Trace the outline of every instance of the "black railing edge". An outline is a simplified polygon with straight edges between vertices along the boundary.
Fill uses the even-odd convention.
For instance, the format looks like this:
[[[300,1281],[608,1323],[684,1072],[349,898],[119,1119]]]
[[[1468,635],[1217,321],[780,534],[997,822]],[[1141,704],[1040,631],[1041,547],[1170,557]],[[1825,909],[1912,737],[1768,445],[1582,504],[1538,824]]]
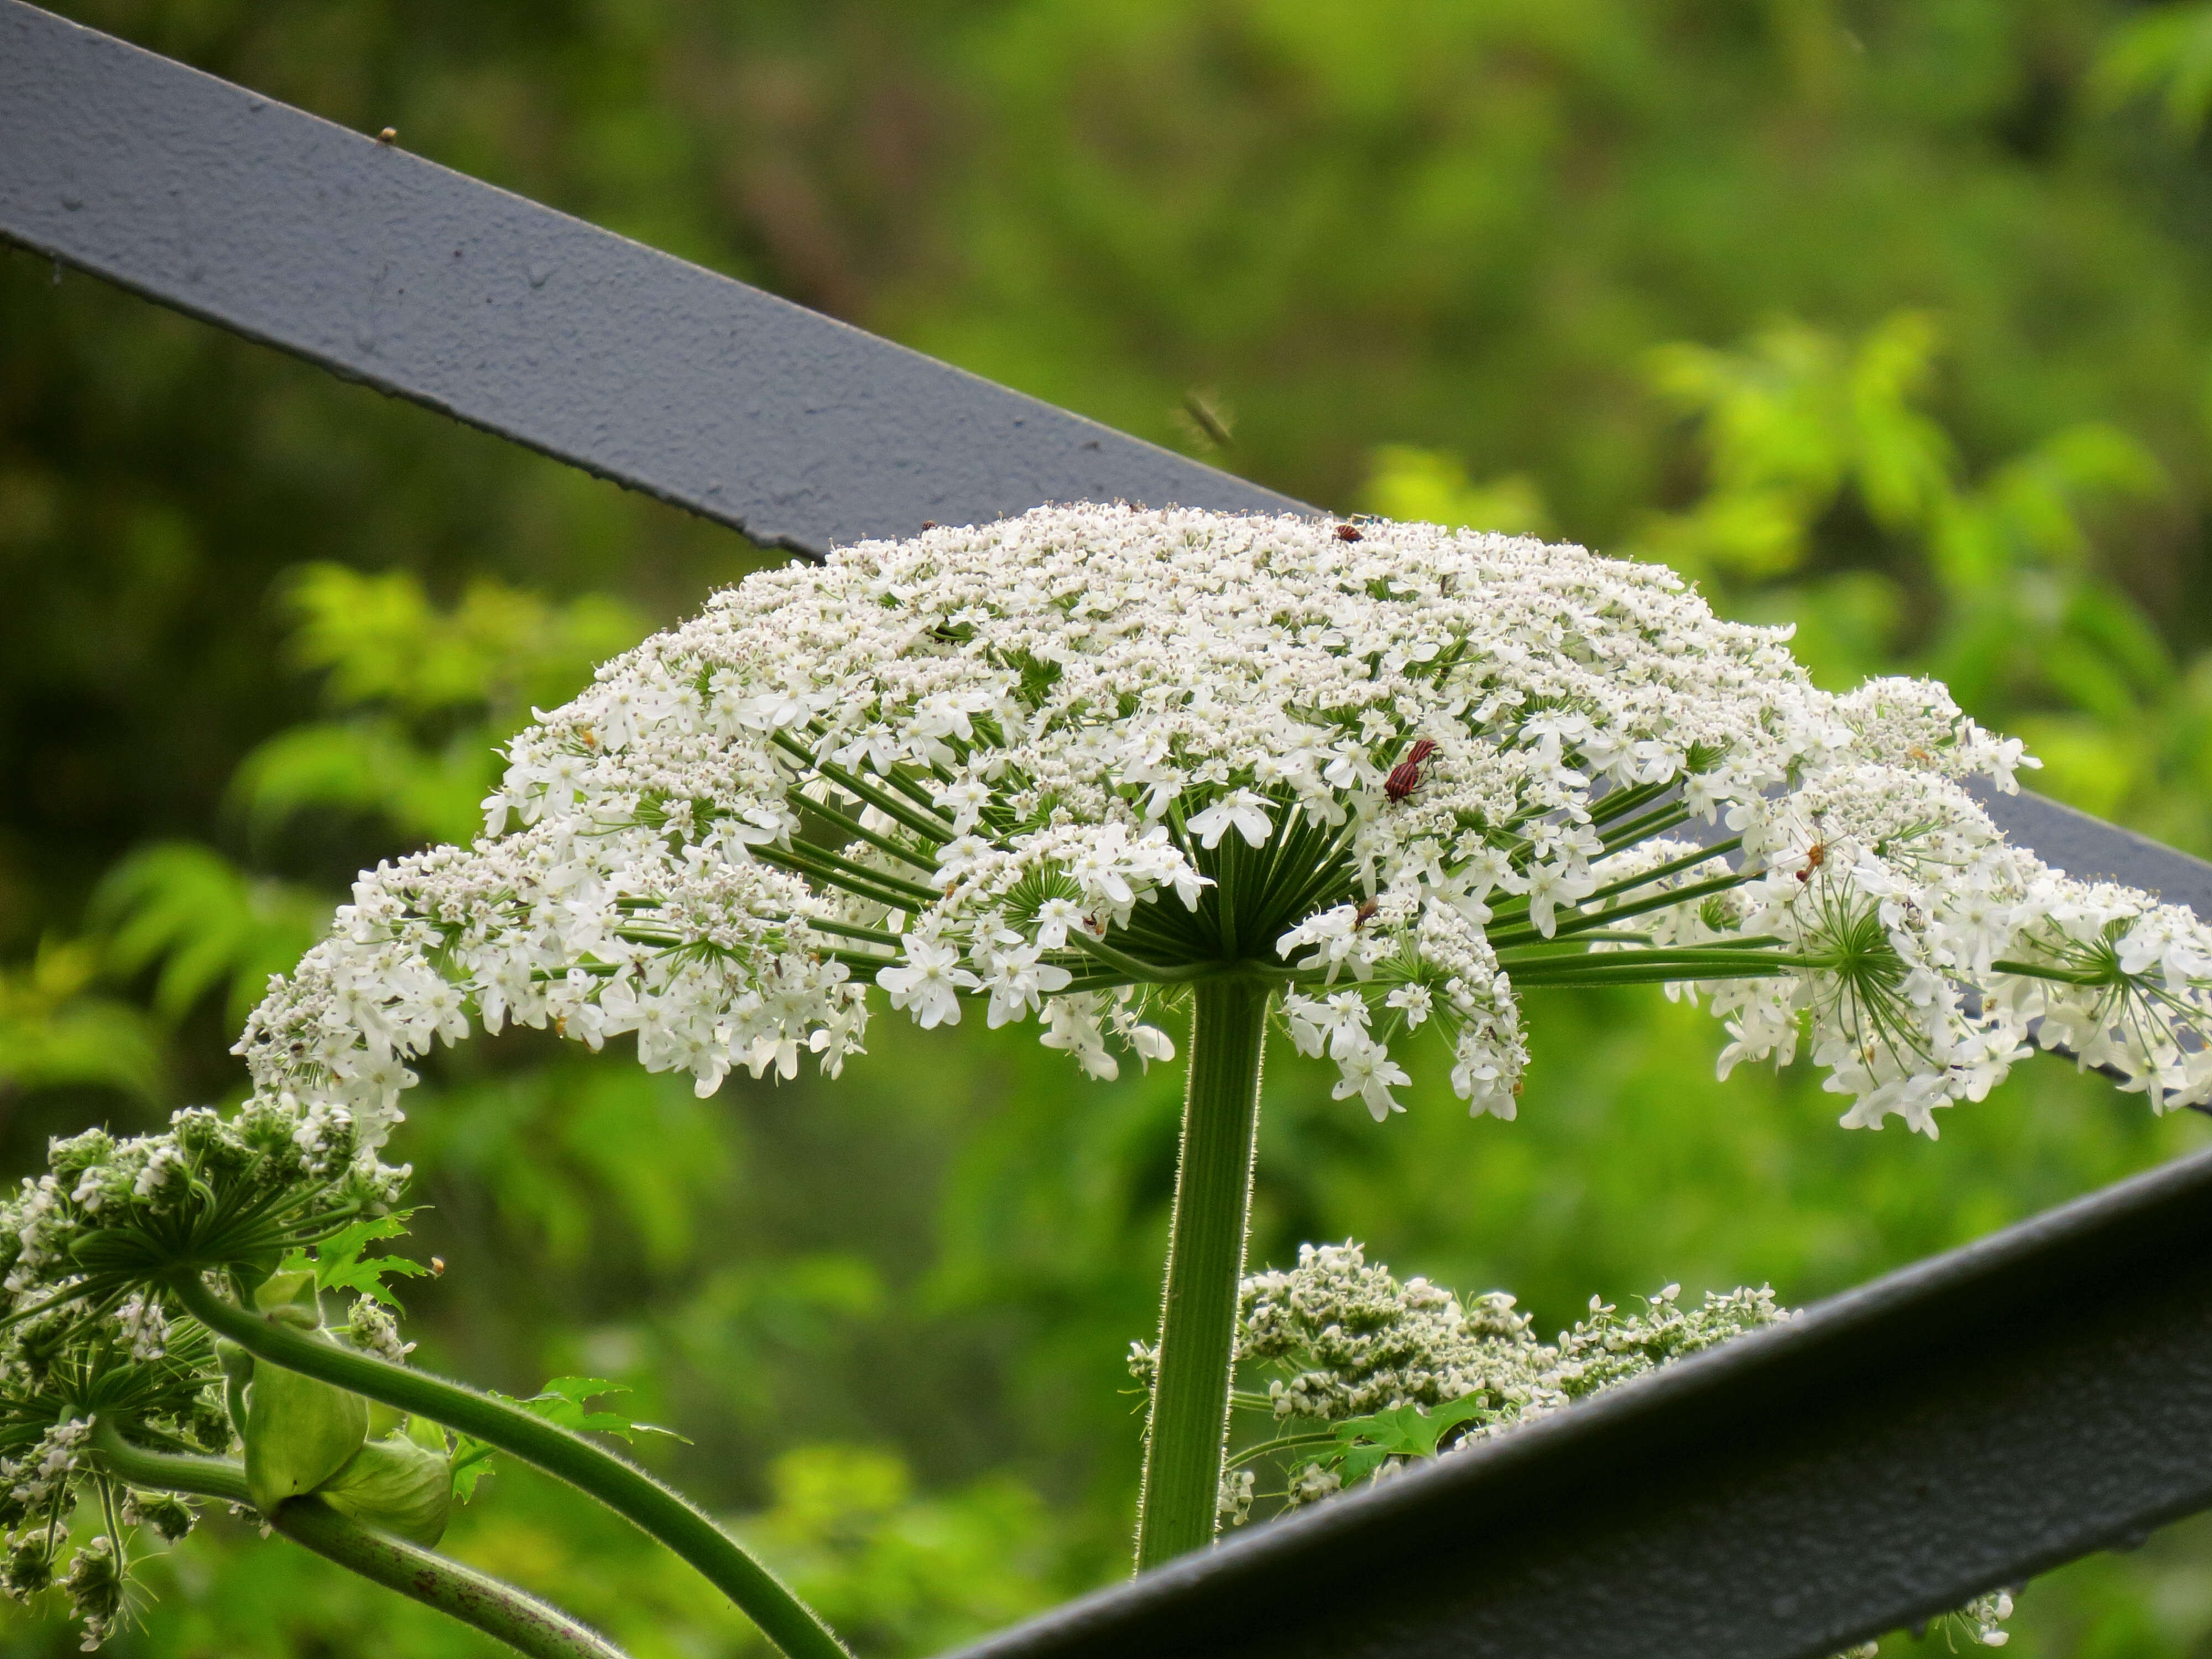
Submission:
[[[1718,1421],[1748,1420],[1771,1396],[1802,1386],[1810,1375],[1865,1369],[1901,1352],[1980,1336],[2010,1305],[2100,1276],[2121,1262],[2142,1267],[2144,1248],[2184,1224],[2212,1232],[2212,1148],[2144,1171],[1946,1253],[1909,1265],[1816,1304],[1783,1324],[1741,1337],[1550,1417],[1371,1486],[1225,1538],[1214,1548],[1065,1604],[1019,1626],[958,1650],[952,1659],[1037,1659],[1109,1648],[1117,1630],[1156,1630],[1160,1614],[1173,1609],[1191,1619],[1291,1580],[1346,1573],[1357,1560],[1377,1554],[1427,1555],[1454,1519],[1498,1512],[1534,1487],[1559,1488],[1577,1468],[1606,1462],[1625,1441],[1661,1457]],[[2129,1541],[2186,1511],[2159,1500],[2097,1537],[2015,1565],[2022,1577],[2100,1547]],[[1942,1610],[1941,1596],[1901,1613],[1906,1619]]]
[[[836,544],[915,532],[926,522],[985,522],[1048,501],[1129,501],[1236,511],[1313,512],[1280,495],[46,11],[16,0],[0,0],[0,239],[732,527],[759,543],[819,557]]]

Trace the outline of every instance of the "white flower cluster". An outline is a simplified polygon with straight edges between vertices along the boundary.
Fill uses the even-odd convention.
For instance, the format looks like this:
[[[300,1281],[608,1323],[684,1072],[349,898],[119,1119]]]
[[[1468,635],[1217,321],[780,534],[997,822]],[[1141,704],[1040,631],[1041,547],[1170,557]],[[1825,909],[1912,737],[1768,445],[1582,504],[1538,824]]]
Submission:
[[[1469,1432],[1479,1436],[1558,1410],[1571,1401],[1788,1316],[1766,1288],[1709,1294],[1697,1309],[1679,1306],[1680,1285],[1664,1287],[1639,1314],[1626,1315],[1594,1297],[1587,1317],[1549,1345],[1540,1341],[1510,1294],[1492,1291],[1468,1304],[1420,1277],[1400,1282],[1383,1267],[1368,1265],[1360,1245],[1301,1245],[1297,1268],[1248,1275],[1240,1285],[1237,1352],[1239,1362],[1268,1367],[1267,1398],[1276,1418],[1340,1421],[1413,1405],[1428,1409],[1480,1395],[1486,1411]]]
[[[2160,1111],[2212,1100],[2212,935],[2189,910],[2111,884],[2078,881],[2007,843],[1974,800],[1948,778],[1853,763],[1783,797],[1739,803],[1727,819],[1741,833],[1749,878],[1698,905],[1674,906],[1644,923],[1655,945],[1695,949],[1764,936],[1807,964],[1787,976],[1670,985],[1670,995],[1706,996],[1729,1033],[1717,1066],[1723,1079],[1742,1060],[1790,1060],[1809,1023],[1814,1062],[1830,1073],[1826,1088],[1854,1097],[1844,1127],[1877,1127],[1891,1115],[1934,1139],[1936,1109],[1984,1097],[2035,1044],[2070,1051],[2082,1066],[2110,1068]],[[1646,860],[1689,853],[1687,847],[1660,841],[1636,850]]]
[[[1114,1075],[1117,1045],[1152,1060],[1173,1051],[1144,1012],[1161,991],[1221,972],[1271,978],[1293,1040],[1340,1067],[1338,1093],[1385,1117],[1408,1078],[1393,1043],[1425,1026],[1442,1033],[1470,1109],[1511,1117],[1524,1059],[1516,987],[1628,976],[1717,982],[1735,1057],[1788,1053],[1803,1024],[1863,1122],[1987,1088],[2036,1020],[2166,1101],[2212,1094],[2198,1044],[2208,937],[2192,919],[2133,896],[2113,992],[2077,965],[2113,927],[2060,878],[2002,845],[1954,780],[1977,773],[2009,787],[2021,746],[1981,732],[1934,685],[1887,680],[1842,698],[1814,689],[1776,631],[1722,622],[1671,573],[1564,547],[1437,528],[1084,506],[842,550],[825,564],[757,574],[601,671],[594,686],[518,737],[474,848],[441,848],[365,875],[326,940],[257,1010],[241,1042],[259,1089],[344,1111],[374,1146],[430,1045],[513,1019],[597,1044],[632,1031],[647,1067],[689,1072],[706,1095],[734,1067],[788,1078],[808,1053],[832,1073],[862,1044],[871,988],[924,1026],[955,1024],[977,1001],[992,1025],[1033,1018],[1091,1075]],[[1687,819],[1723,814],[1742,833],[1744,871],[1687,883],[1647,845]],[[1763,938],[1766,978],[1712,973],[1710,948]],[[2002,951],[2073,976],[2016,985]],[[1741,879],[1755,886],[1729,904],[1704,902]]]
[[[125,1610],[128,1564],[118,1550],[114,1537],[103,1534],[93,1537],[80,1547],[58,1583],[84,1627],[79,1650],[88,1653],[99,1650]]]
[[[1498,1411],[1543,1413],[1565,1403],[1566,1395],[1547,1373],[1530,1316],[1516,1311],[1512,1296],[1493,1292],[1465,1309],[1454,1295],[1419,1278],[1400,1283],[1383,1267],[1368,1267],[1359,1245],[1301,1245],[1297,1269],[1249,1275],[1240,1285],[1237,1340],[1238,1359],[1286,1373],[1271,1376],[1267,1393],[1275,1416],[1335,1421],[1414,1404],[1433,1407],[1481,1392]]]
[[[256,1097],[229,1115],[201,1107],[179,1111],[164,1133],[119,1139],[97,1128],[48,1143],[48,1169],[0,1206],[0,1446],[9,1453],[0,1463],[0,1591],[21,1599],[55,1587],[68,1594],[91,1650],[118,1625],[129,1600],[133,1561],[117,1528],[146,1525],[173,1541],[195,1520],[191,1507],[169,1492],[137,1492],[115,1477],[94,1430],[94,1414],[158,1447],[227,1454],[235,1431],[210,1333],[180,1310],[166,1288],[180,1269],[224,1280],[239,1273],[258,1280],[293,1249],[322,1243],[393,1210],[410,1172],[380,1163],[345,1107],[279,1094]],[[345,1334],[360,1346],[400,1362],[408,1352],[390,1315],[363,1297]],[[84,1541],[70,1524],[88,1503],[97,1504],[111,1531]]]
[[[91,1430],[88,1419],[75,1419],[48,1427],[30,1447],[19,1456],[0,1461],[0,1484],[4,1484],[9,1505],[15,1514],[44,1516],[52,1511],[66,1492],[83,1456],[83,1443]]]

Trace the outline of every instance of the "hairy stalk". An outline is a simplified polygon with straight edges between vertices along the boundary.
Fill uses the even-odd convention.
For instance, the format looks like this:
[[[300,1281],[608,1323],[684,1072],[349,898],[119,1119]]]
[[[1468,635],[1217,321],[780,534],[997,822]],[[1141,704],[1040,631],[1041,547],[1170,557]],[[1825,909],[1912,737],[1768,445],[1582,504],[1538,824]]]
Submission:
[[[847,1659],[846,1650],[813,1611],[688,1500],[592,1442],[513,1405],[453,1382],[385,1361],[357,1350],[314,1339],[267,1316],[249,1312],[210,1291],[197,1274],[185,1273],[170,1285],[185,1310],[216,1334],[230,1338],[260,1360],[322,1380],[402,1411],[422,1415],[531,1463],[593,1496],[698,1570],[735,1602],[791,1659]]]
[[[536,1659],[626,1659],[621,1650],[554,1607],[507,1584],[427,1549],[371,1528],[310,1498],[286,1501],[269,1519],[276,1529],[348,1570],[440,1611]],[[91,1443],[105,1473],[133,1486],[204,1497],[252,1507],[242,1465],[225,1459],[165,1454],[135,1446],[105,1417],[95,1421]]]
[[[1223,978],[1196,985],[1185,1110],[1164,1298],[1157,1377],[1147,1439],[1135,1563],[1139,1571],[1209,1544],[1215,1534],[1226,1435],[1237,1285],[1243,1271],[1258,1113],[1258,1089],[1270,988],[1250,979]]]
[[[276,1530],[343,1567],[458,1620],[535,1659],[626,1659],[623,1650],[562,1611],[500,1581],[392,1534],[360,1525],[313,1496],[287,1500],[270,1518]]]
[[[104,1415],[94,1419],[90,1441],[103,1471],[133,1486],[214,1498],[251,1508],[252,1504],[242,1464],[224,1458],[166,1454],[136,1446],[125,1439],[113,1421]]]

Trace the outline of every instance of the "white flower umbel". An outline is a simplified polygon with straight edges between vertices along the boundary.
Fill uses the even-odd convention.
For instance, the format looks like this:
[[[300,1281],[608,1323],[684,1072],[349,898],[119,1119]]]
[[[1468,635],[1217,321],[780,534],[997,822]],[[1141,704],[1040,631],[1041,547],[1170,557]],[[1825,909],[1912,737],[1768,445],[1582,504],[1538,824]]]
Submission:
[[[1211,1029],[1236,1065],[1194,1057],[1173,1271],[1208,1273],[1203,1340],[1170,1340],[1150,1449],[1143,1559],[1156,1561],[1212,1535],[1218,1480],[1163,1471],[1164,1444],[1218,1449],[1259,1043],[1271,1004],[1300,1048],[1339,1067],[1337,1095],[1386,1118],[1420,1063],[1407,1039],[1437,1033],[1451,1085],[1476,1112],[1512,1117],[1525,1061],[1517,991],[1532,985],[1661,982],[1710,1000],[1732,1037],[1723,1060],[1789,1055],[1805,1036],[1862,1125],[1896,1115],[1934,1133],[1936,1107],[1987,1091],[2040,1030],[2167,1105],[2212,1096],[2212,1060],[2199,1041],[2212,939],[2188,913],[2069,880],[2002,842],[1958,781],[1977,773],[2009,788],[2021,747],[1984,733],[1936,685],[1886,680],[1841,698],[1813,688],[1777,631],[1722,622],[1670,572],[1534,542],[1412,526],[1078,507],[842,550],[824,564],[757,574],[600,672],[596,685],[517,738],[476,847],[432,850],[364,876],[331,933],[255,1012],[242,1042],[259,1091],[341,1113],[374,1147],[431,1043],[514,1019],[597,1045],[632,1032],[647,1067],[688,1072],[705,1095],[733,1068],[789,1078],[808,1054],[832,1074],[862,1046],[872,989],[922,1025],[1026,1021],[1094,1077],[1173,1053],[1148,1009],[1189,988],[1200,1047]],[[1664,839],[1685,823],[1723,818],[1736,837],[1709,850]],[[1206,1376],[1187,1424],[1176,1353],[1189,1347]],[[1202,1213],[1235,1247],[1197,1249],[1184,1227]],[[1199,1194],[1192,1159],[1237,1190]]]

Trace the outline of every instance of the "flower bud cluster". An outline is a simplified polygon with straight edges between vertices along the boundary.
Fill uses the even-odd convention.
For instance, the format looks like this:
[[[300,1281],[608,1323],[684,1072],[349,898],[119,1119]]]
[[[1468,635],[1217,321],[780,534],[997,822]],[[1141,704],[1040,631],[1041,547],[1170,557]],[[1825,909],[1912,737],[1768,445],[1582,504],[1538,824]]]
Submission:
[[[208,1333],[182,1312],[165,1287],[185,1273],[265,1285],[285,1255],[393,1209],[410,1172],[380,1163],[348,1107],[281,1091],[258,1097],[232,1115],[195,1107],[175,1114],[163,1133],[121,1139],[98,1129],[48,1143],[48,1169],[0,1205],[0,1589],[19,1599],[58,1585],[83,1621],[88,1650],[124,1617],[131,1576],[128,1528],[143,1524],[173,1541],[192,1526],[191,1507],[171,1493],[135,1491],[109,1473],[94,1441],[94,1418],[148,1446],[228,1454],[238,1432]],[[387,1313],[356,1310],[349,1334],[358,1345],[397,1358],[405,1353]],[[73,1547],[70,1517],[85,1498],[97,1503],[107,1528],[88,1542]],[[262,1449],[289,1433],[281,1411],[264,1410],[258,1431]],[[338,1469],[362,1443],[358,1435],[331,1464]],[[256,1433],[247,1431],[247,1468],[256,1464]]]
[[[70,1290],[81,1308],[97,1310],[135,1360],[158,1360],[169,1341],[169,1315],[149,1282],[180,1266],[207,1269],[258,1263],[265,1273],[286,1249],[311,1241],[347,1219],[386,1213],[397,1201],[410,1171],[380,1163],[349,1110],[327,1102],[305,1104],[288,1091],[255,1097],[230,1116],[199,1107],[178,1111],[164,1133],[119,1139],[98,1128],[50,1143],[48,1172],[23,1180],[16,1196],[0,1204],[0,1311],[20,1315]],[[36,1353],[37,1343],[16,1340],[17,1354]]]
[[[1547,983],[1642,934],[1564,950],[1617,911],[1660,945],[1772,938],[1776,972],[1715,993],[1735,1059],[1787,1054],[1809,1021],[1815,1054],[1867,1123],[1987,1090],[2039,1021],[2166,1102],[2212,1095],[2197,1029],[2210,935],[2140,896],[2094,902],[1996,838],[1959,781],[1977,775],[2009,789],[2021,747],[1980,730],[1936,685],[1886,679],[1841,697],[1813,687],[1778,631],[1723,622],[1670,572],[1522,539],[1373,522],[1348,537],[1311,520],[1079,506],[841,550],[824,565],[757,574],[600,672],[592,687],[516,738],[473,848],[441,848],[364,875],[327,939],[272,988],[240,1042],[259,1089],[344,1113],[373,1147],[431,1045],[514,1019],[597,1045],[635,1032],[641,1060],[713,1091],[732,1068],[789,1078],[808,1054],[832,1073],[861,1046],[872,990],[925,1027],[954,1024],[976,1002],[992,1025],[1030,1019],[1092,1076],[1173,1051],[1145,1013],[1158,989],[1224,970],[1277,978],[1292,1040],[1339,1067],[1338,1094],[1385,1118],[1407,1080],[1397,1039],[1434,1029],[1470,1109],[1511,1117],[1525,1060],[1515,979]],[[1648,842],[1687,818],[1723,816],[1742,836],[1742,902],[1652,913]],[[2109,944],[2125,967],[2117,1001],[2067,964]],[[2021,988],[1997,951],[2017,949],[2073,976]],[[2136,903],[2116,944],[2103,908]]]
[[[1237,1352],[1240,1362],[1261,1364],[1280,1373],[1269,1380],[1268,1395],[1275,1416],[1335,1421],[1413,1404],[1434,1407],[1482,1392],[1501,1410],[1543,1412],[1565,1403],[1564,1393],[1544,1377],[1543,1349],[1510,1296],[1494,1292],[1466,1307],[1453,1294],[1419,1278],[1401,1283],[1382,1267],[1369,1267],[1359,1245],[1301,1245],[1297,1269],[1249,1275],[1240,1285]]]
[[[1478,1397],[1482,1407],[1434,1442],[1440,1455],[1468,1448],[1694,1354],[1792,1316],[1766,1286],[1707,1292],[1700,1305],[1683,1306],[1680,1285],[1668,1285],[1630,1313],[1593,1296],[1585,1316],[1549,1344],[1540,1341],[1511,1295],[1495,1291],[1466,1302],[1422,1278],[1399,1280],[1349,1240],[1344,1245],[1301,1245],[1297,1268],[1251,1274],[1240,1283],[1236,1351],[1241,1374],[1271,1372],[1266,1397],[1289,1454],[1281,1500],[1287,1510],[1306,1506],[1342,1490],[1344,1455],[1356,1444],[1362,1419],[1412,1407],[1426,1413]],[[1975,1644],[2003,1646],[2014,1597],[2002,1589],[1977,1597],[1942,1620]],[[1234,1465],[1225,1473],[1219,1510],[1227,1525],[1249,1521],[1257,1492],[1255,1470]],[[1333,1453],[1316,1459],[1297,1440],[1318,1425],[1341,1425]],[[1133,1347],[1131,1370],[1149,1388],[1153,1378],[1149,1349]],[[1376,1462],[1370,1479],[1385,1479],[1410,1461],[1395,1455]],[[1869,1659],[1872,1645],[1837,1657]]]

